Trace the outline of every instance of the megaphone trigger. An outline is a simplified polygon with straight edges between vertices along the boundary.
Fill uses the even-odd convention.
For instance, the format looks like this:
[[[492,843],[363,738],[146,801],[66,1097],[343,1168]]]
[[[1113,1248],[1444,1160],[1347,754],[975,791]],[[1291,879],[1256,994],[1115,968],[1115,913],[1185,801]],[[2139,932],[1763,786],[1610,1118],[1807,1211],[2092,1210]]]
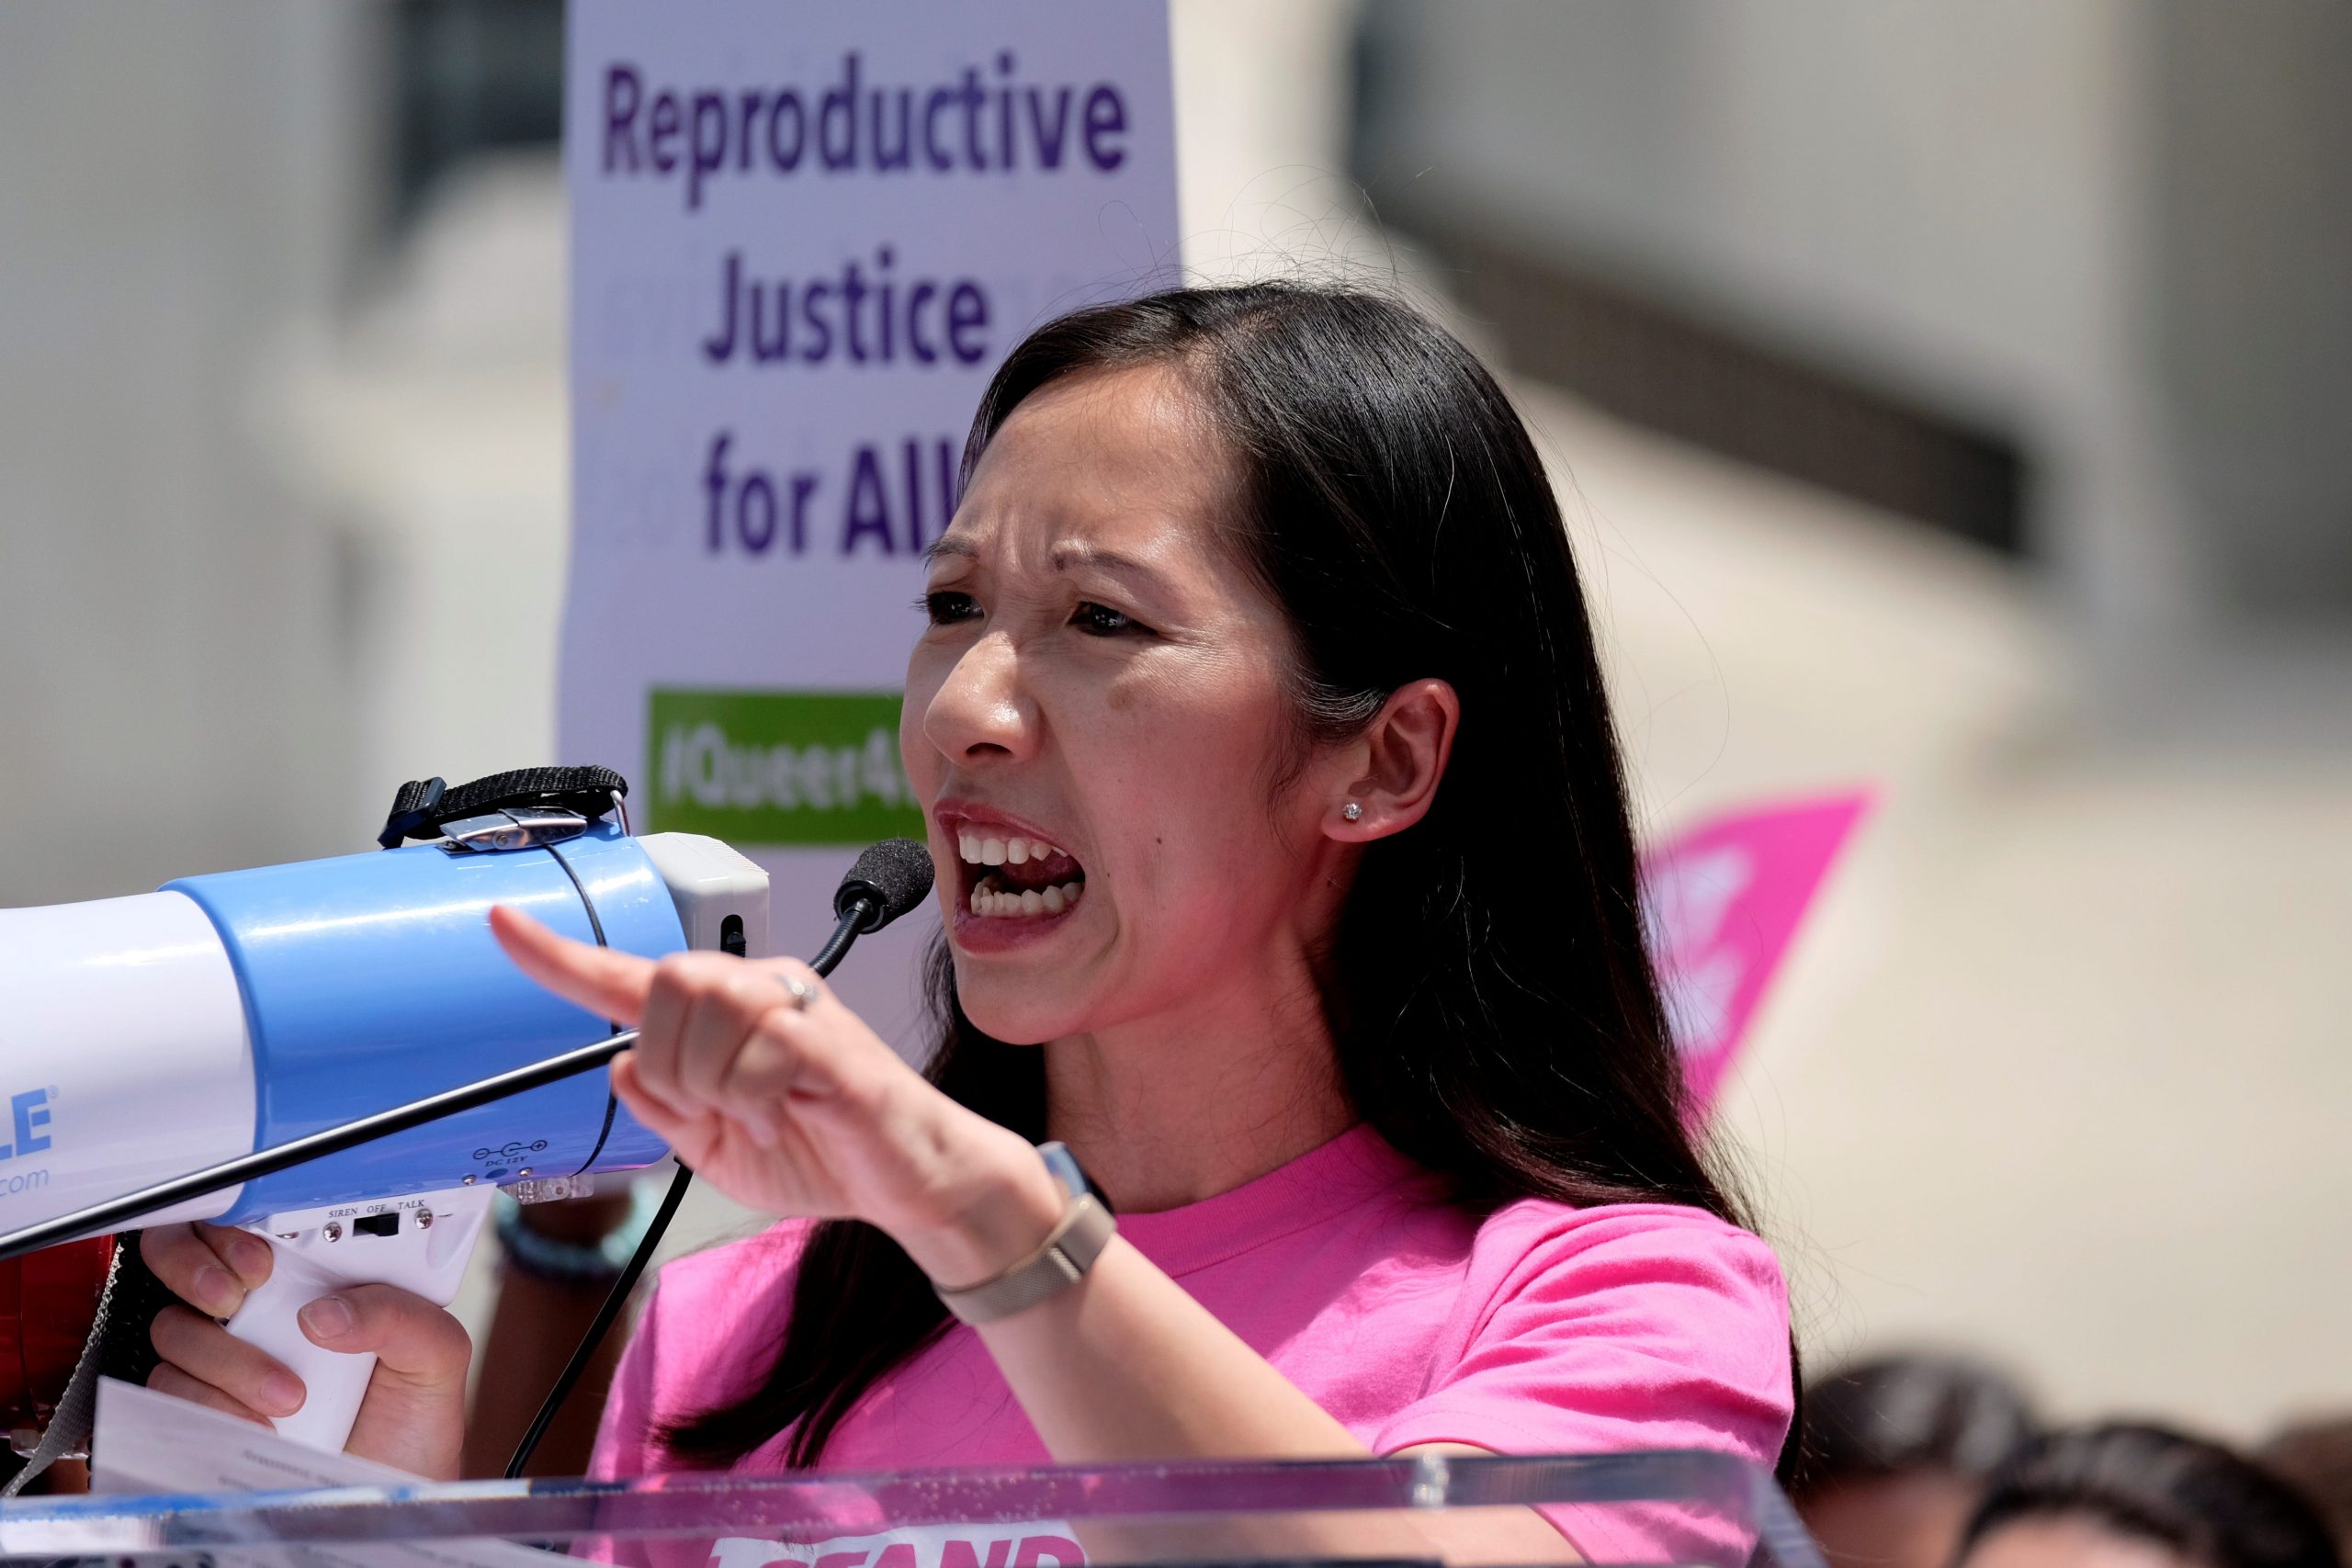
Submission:
[[[353,1425],[374,1370],[376,1356],[325,1348],[312,1342],[300,1326],[300,1309],[346,1285],[391,1283],[446,1308],[456,1297],[496,1189],[479,1185],[364,1204],[343,1204],[269,1216],[253,1228],[272,1247],[272,1271],[226,1323],[231,1335],[266,1352],[303,1381],[307,1398],[299,1412],[274,1420],[279,1434],[320,1448],[339,1449]]]

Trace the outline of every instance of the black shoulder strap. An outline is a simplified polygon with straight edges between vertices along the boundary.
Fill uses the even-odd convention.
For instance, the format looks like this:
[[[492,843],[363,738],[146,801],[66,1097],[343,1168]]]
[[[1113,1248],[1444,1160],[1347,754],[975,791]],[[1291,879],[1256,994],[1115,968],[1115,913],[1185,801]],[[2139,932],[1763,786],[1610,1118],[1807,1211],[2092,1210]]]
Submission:
[[[595,821],[614,809],[616,796],[627,795],[628,784],[616,770],[592,765],[526,768],[494,774],[452,788],[438,776],[401,785],[378,840],[387,850],[411,840],[428,840],[440,837],[443,824],[504,807],[523,806],[562,807]]]

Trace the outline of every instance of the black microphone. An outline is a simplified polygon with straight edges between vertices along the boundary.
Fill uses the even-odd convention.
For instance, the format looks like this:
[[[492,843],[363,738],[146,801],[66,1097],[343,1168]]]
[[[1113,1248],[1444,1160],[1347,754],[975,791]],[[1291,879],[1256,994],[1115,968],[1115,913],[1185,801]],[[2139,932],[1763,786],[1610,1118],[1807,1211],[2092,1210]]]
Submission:
[[[867,910],[859,934],[869,933],[908,913],[930,896],[933,883],[933,869],[928,848],[914,840],[900,838],[879,841],[862,852],[834,894],[835,915],[846,918],[853,908],[862,906]]]
[[[108,1234],[127,1220],[259,1178],[599,1067],[637,1043],[634,1028],[568,1052],[235,1158],[0,1236],[0,1261],[84,1235]],[[837,928],[809,964],[820,976],[832,973],[859,935],[870,933],[918,906],[930,892],[933,875],[928,850],[912,840],[893,839],[874,845],[862,853],[836,892]]]
[[[857,937],[877,930],[919,906],[931,895],[934,874],[927,847],[913,840],[899,838],[880,841],[864,850],[837,888],[833,906],[839,921],[833,933],[809,962],[820,976],[830,974]]]

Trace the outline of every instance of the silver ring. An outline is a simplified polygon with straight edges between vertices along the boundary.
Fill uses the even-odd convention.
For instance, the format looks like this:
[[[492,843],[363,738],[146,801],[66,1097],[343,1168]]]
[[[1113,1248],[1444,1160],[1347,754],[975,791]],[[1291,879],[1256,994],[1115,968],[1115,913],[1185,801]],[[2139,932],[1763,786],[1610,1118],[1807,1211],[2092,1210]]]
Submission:
[[[794,1010],[806,1012],[820,995],[818,987],[808,984],[796,976],[787,975],[782,977],[783,984],[790,995]]]

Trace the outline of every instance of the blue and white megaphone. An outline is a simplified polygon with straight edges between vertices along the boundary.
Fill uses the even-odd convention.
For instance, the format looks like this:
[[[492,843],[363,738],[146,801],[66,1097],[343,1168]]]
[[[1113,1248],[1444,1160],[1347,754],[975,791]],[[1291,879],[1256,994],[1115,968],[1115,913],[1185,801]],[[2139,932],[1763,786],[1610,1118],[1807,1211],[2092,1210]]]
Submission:
[[[758,865],[717,840],[678,832],[633,837],[611,818],[625,785],[600,769],[503,774],[447,796],[470,815],[412,813],[411,830],[432,840],[369,853],[181,878],[151,894],[0,913],[0,1232],[12,1235],[255,1150],[270,1148],[610,1036],[616,1027],[541,989],[504,958],[486,923],[492,904],[516,906],[568,936],[651,957],[694,947],[766,955],[769,879]],[[309,1399],[278,1430],[324,1449],[343,1446],[373,1369],[373,1358],[322,1350],[300,1333],[300,1306],[347,1282],[396,1282],[445,1305],[453,1298],[495,1190],[520,1186],[526,1197],[567,1196],[595,1172],[641,1168],[668,1149],[612,1097],[605,1073],[584,1072],[104,1228],[195,1219],[248,1227],[276,1249],[272,1275],[229,1323],[230,1331],[288,1364],[308,1384]],[[611,780],[601,806],[578,785],[591,773]],[[561,773],[571,789],[527,787]]]

